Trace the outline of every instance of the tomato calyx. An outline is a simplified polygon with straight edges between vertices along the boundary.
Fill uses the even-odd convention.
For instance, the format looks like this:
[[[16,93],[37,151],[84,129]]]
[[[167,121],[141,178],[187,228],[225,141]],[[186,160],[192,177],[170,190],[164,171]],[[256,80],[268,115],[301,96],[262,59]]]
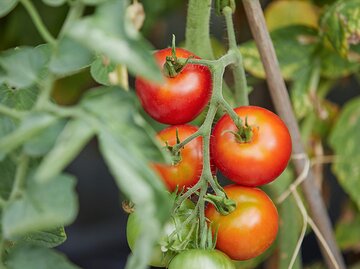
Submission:
[[[128,200],[124,200],[123,202],[122,200],[122,208],[126,213],[130,214],[134,212],[135,210],[135,205],[132,201]]]
[[[208,202],[214,205],[214,206],[218,212],[222,215],[227,215],[234,211],[236,208],[236,202],[228,198],[225,194],[220,196],[212,194],[207,194],[204,199]]]
[[[168,143],[168,141],[165,141],[165,148],[170,152],[172,161],[171,162],[172,165],[175,165],[181,162],[182,159],[181,152],[180,150],[177,150],[176,145],[180,144],[181,142],[179,137],[179,133],[177,127],[176,129],[176,143],[174,146],[170,146]]]
[[[253,137],[253,126],[249,125],[248,122],[247,117],[245,117],[245,124],[243,124],[243,122],[240,117],[236,123],[235,121],[236,126],[238,130],[237,131],[225,130],[224,133],[230,133],[234,135],[238,143],[249,143],[252,141]]]
[[[165,63],[163,66],[163,72],[165,76],[172,78],[176,77],[185,67],[188,63],[188,62],[193,56],[188,57],[185,61],[181,61],[183,60],[177,58],[176,54],[175,35],[173,35],[172,44],[172,54],[171,56],[167,56],[166,59]]]

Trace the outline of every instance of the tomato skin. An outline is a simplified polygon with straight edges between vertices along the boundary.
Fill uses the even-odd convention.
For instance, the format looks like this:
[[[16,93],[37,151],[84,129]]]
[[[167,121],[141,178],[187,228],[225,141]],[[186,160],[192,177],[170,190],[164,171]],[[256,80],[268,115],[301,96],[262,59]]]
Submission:
[[[184,148],[180,150],[181,154],[181,161],[175,165],[171,165],[158,163],[154,163],[153,166],[160,175],[170,192],[173,192],[178,186],[178,190],[182,190],[184,188],[190,187],[197,183],[201,175],[203,164],[203,152],[202,137],[197,137],[187,144],[186,144]],[[163,143],[167,141],[168,145],[172,146],[176,144],[176,128],[178,131],[178,135],[181,142],[199,129],[197,127],[189,125],[175,125],[164,129],[157,134],[157,138]]]
[[[285,170],[290,158],[292,149],[291,138],[288,130],[286,126],[278,116],[266,109],[254,106],[245,106],[234,109],[244,122],[247,116],[248,125],[252,126],[253,134],[252,141],[245,143],[238,142],[235,137],[230,131],[236,132],[237,128],[229,116],[225,115],[218,121],[214,128],[211,140],[211,150],[216,167],[227,177],[234,182],[240,185],[255,187],[269,183],[278,177]]]
[[[145,111],[153,118],[159,122],[172,125],[179,124],[183,124],[191,121],[200,114],[209,101],[211,96],[212,82],[211,73],[208,67],[191,64],[187,64],[181,72],[176,77],[172,78],[164,76],[164,83],[158,84],[151,82],[139,77],[136,78],[135,85],[136,93]],[[163,68],[167,56],[171,56],[171,48],[165,48],[154,53],[155,59],[160,68]],[[176,54],[178,58],[187,58],[191,56],[198,59],[194,54],[184,49],[176,48]]]
[[[180,253],[172,260],[168,268],[171,269],[182,269],[186,268],[187,269],[236,269],[234,263],[223,253],[217,250],[191,249]]]
[[[278,213],[276,207],[268,196],[260,189],[235,185],[227,185],[224,189],[229,198],[235,201],[237,205],[236,209],[228,215],[224,216],[217,212],[214,206],[210,204],[206,210],[206,216],[212,224],[213,233],[218,226],[217,242],[216,248],[228,255],[232,260],[245,260],[253,258],[259,255],[269,248],[275,239],[278,231]]]

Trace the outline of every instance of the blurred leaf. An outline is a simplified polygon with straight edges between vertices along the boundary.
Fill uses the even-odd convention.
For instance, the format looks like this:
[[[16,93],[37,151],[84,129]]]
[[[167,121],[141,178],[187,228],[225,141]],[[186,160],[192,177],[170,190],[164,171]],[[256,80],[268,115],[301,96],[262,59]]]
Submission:
[[[321,27],[324,34],[328,39],[337,52],[343,57],[346,58],[348,55],[350,44],[360,44],[360,0],[341,0],[336,2],[327,9],[323,14],[321,21]]]
[[[21,238],[21,241],[29,244],[38,246],[40,247],[53,248],[65,242],[67,238],[65,231],[63,227],[59,227],[54,229],[46,231],[40,231],[25,235],[25,236]]]
[[[109,75],[109,73],[113,72],[116,68],[116,64],[112,63],[104,57],[102,56],[98,56],[95,61],[91,64],[91,68],[90,70],[91,74],[95,81],[101,84],[105,85],[110,86]]]
[[[321,263],[321,262],[317,262],[310,265],[311,266],[306,266],[305,269],[327,269],[324,264]]]
[[[0,159],[10,152],[23,144],[24,142],[37,135],[54,123],[57,119],[56,117],[50,114],[38,112],[34,112],[26,116],[19,126],[19,128],[8,134],[0,138]]]
[[[92,115],[96,120],[97,124],[97,128],[101,152],[122,193],[130,200],[135,203],[137,211],[141,217],[141,236],[138,237],[140,241],[135,244],[134,256],[129,259],[128,264],[126,268],[139,269],[145,268],[151,256],[152,251],[152,247],[159,236],[163,225],[168,218],[170,211],[170,202],[166,191],[162,182],[150,167],[149,162],[163,159],[163,156],[155,142],[155,133],[146,123],[138,113],[135,108],[133,93],[123,91],[119,88],[115,87],[104,88],[104,87],[88,92],[81,104],[88,116]],[[147,232],[151,229],[151,233]]]
[[[51,58],[49,67],[52,72],[59,75],[67,75],[78,71],[90,65],[93,58],[93,54],[88,49],[72,39],[68,37],[64,37],[64,38],[60,40],[58,44],[55,48]]]
[[[12,202],[4,209],[2,223],[4,236],[9,239],[18,236],[24,235],[41,230],[53,229],[57,227],[69,224],[75,219],[78,209],[77,198],[74,190],[75,184],[75,179],[68,175],[60,175],[47,183],[39,184],[31,177],[28,185],[21,198]],[[22,268],[30,268],[29,266]]]
[[[271,2],[266,8],[264,12],[266,21],[269,31],[272,31],[276,29],[292,25],[305,25],[316,28],[318,27],[318,17],[319,12],[318,7],[310,2],[298,0],[284,0],[280,1],[275,1]]]
[[[289,265],[299,237],[302,226],[302,218],[298,208],[292,196],[290,196],[281,204],[277,206],[279,213],[280,220],[279,221],[279,229],[277,238],[278,248],[278,265],[277,269],[287,269]],[[276,180],[263,187],[273,200],[275,200],[288,188],[295,178],[293,171],[288,167]],[[301,254],[299,254],[293,267],[293,269],[302,269]]]
[[[279,62],[283,77],[287,80],[291,80],[305,67],[310,65],[318,42],[317,31],[311,28],[303,26],[291,26],[279,29],[272,32],[271,36]],[[265,74],[259,54],[254,41],[244,43],[240,46],[240,50],[243,56],[244,65],[246,70],[247,71],[256,77],[265,79]]]
[[[8,50],[1,53],[0,54],[0,83],[6,83],[11,86],[17,88],[24,88],[29,87],[36,83],[40,82],[40,81],[47,72],[47,65],[49,61],[50,55],[50,47],[47,45],[41,45],[35,48],[29,47],[22,47]],[[2,67],[3,71],[1,71]]]
[[[359,141],[360,125],[360,97],[353,99],[346,104],[341,112],[339,117],[329,137],[329,143],[337,157],[337,161],[334,162],[332,166],[333,171],[337,177],[340,184],[350,197],[357,205],[360,210],[360,207],[360,146]]]
[[[8,269],[55,269],[80,269],[80,268],[70,263],[64,255],[54,250],[33,246],[22,246],[13,250],[10,254],[6,262]]]
[[[48,181],[63,171],[66,167],[79,153],[88,142],[94,136],[95,132],[94,128],[88,123],[80,119],[76,119],[67,123],[64,129],[59,136],[54,146],[41,162],[35,175],[36,180],[40,182]]]
[[[0,2],[0,17],[2,17],[6,15],[18,4],[18,0],[3,0],[1,1]]]
[[[40,157],[44,155],[50,151],[53,147],[59,134],[63,129],[65,125],[65,121],[64,120],[60,120],[55,122],[47,128],[43,130],[37,135],[28,140],[24,145],[23,149],[27,155],[36,157]]]
[[[0,194],[1,198],[6,199],[8,199],[9,196],[12,188],[14,177],[15,179],[16,168],[16,164],[9,158],[7,158],[1,161],[0,162],[0,178],[1,176],[0,183]]]
[[[256,268],[268,258],[269,258],[274,251],[277,246],[277,244],[275,241],[270,247],[270,248],[265,251],[265,252],[258,256],[249,260],[241,261],[233,261],[237,269],[251,269]]]
[[[360,248],[360,213],[351,206],[349,204],[345,209],[342,215],[335,228],[335,232],[336,240],[341,250],[345,251],[354,250],[356,253]]]
[[[75,23],[69,30],[69,35],[91,49],[98,53],[106,55],[109,59],[115,63],[121,64],[125,64],[132,73],[154,81],[161,81],[163,77],[150,52],[151,48],[139,35],[137,31],[132,27],[131,22],[125,20],[125,12],[128,2],[123,0],[110,0],[98,6],[94,15],[81,20]]]
[[[65,0],[42,0],[44,3],[50,6],[55,6],[53,7],[59,6],[65,3],[67,1]]]
[[[108,0],[80,0],[84,3],[90,5],[96,5],[104,2]]]

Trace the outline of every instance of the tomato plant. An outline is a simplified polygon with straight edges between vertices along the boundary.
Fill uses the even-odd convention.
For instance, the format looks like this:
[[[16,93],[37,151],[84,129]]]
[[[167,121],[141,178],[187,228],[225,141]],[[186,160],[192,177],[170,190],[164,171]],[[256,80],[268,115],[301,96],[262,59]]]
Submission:
[[[209,205],[206,211],[206,216],[211,223],[212,229],[217,232],[217,241],[216,248],[224,252],[231,258],[235,260],[245,260],[253,258],[264,252],[274,241],[276,237],[278,229],[278,213],[276,208],[272,201],[264,192],[259,189],[234,185],[228,185],[224,189],[229,198],[236,202],[236,209],[228,215],[224,216],[217,212],[213,205]]]
[[[236,269],[231,259],[221,252],[216,250],[208,250],[194,249],[192,250],[188,250],[181,253],[176,256],[171,262],[168,268],[171,269],[196,268],[217,269]]]
[[[135,86],[136,92],[146,112],[157,121],[167,124],[181,124],[189,122],[195,118],[204,108],[210,100],[212,83],[211,74],[207,67],[191,64],[186,64],[181,72],[174,77],[164,77],[165,82],[160,84],[149,81],[139,77],[136,80]],[[166,62],[166,58],[171,56],[172,49],[168,48],[155,52],[154,56],[158,65],[162,68]],[[176,48],[176,57],[183,58],[200,58],[185,49]]]
[[[247,126],[242,127],[246,130],[240,130],[234,123],[229,115],[224,115],[217,123],[212,134],[211,148],[215,164],[220,171],[231,180],[241,185],[250,186],[257,186],[269,183],[278,177],[285,169],[289,161],[292,147],[290,134],[286,126],[278,116],[263,108],[251,106],[240,107],[235,109],[236,113]]]

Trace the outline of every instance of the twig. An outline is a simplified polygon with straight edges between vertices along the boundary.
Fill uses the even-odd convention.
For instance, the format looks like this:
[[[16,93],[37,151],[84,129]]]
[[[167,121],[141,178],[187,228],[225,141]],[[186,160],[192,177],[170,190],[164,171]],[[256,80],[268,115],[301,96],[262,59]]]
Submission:
[[[302,143],[298,125],[295,117],[292,108],[288,93],[283,79],[280,70],[273,45],[268,31],[266,25],[264,15],[259,0],[243,0],[245,11],[248,18],[249,24],[261,57],[264,67],[271,96],[277,112],[287,125],[291,134],[293,143],[293,152],[296,154],[304,154],[305,151]],[[321,231],[330,249],[338,263],[340,269],[346,269],[345,264],[342,257],[333,235],[331,223],[320,193],[313,179],[313,172],[310,170],[303,185],[303,190],[311,211],[314,221]],[[327,252],[321,245],[321,249],[327,265],[331,269],[337,268],[332,261]],[[302,160],[293,160],[297,175],[301,174],[306,163]]]

